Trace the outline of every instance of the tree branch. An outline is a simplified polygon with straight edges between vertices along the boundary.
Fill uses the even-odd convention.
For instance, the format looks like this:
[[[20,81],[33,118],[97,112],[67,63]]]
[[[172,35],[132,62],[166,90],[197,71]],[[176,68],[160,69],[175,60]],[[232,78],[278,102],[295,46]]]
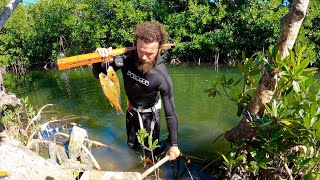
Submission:
[[[5,8],[0,15],[0,29],[1,31],[5,23],[10,16],[13,12],[20,2],[20,0],[10,0],[10,1],[6,7]]]

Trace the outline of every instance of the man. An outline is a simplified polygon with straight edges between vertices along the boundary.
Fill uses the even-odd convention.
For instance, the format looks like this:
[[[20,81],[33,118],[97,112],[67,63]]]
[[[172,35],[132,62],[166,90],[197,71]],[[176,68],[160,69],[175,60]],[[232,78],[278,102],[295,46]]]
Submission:
[[[178,147],[178,122],[174,103],[173,88],[172,81],[168,74],[167,70],[160,55],[161,45],[167,42],[167,34],[163,27],[160,23],[152,22],[146,22],[138,24],[137,23],[135,35],[136,50],[129,52],[124,60],[115,59],[110,65],[116,70],[121,69],[124,82],[125,91],[129,101],[126,116],[127,142],[131,148],[135,148],[139,146],[136,134],[140,128],[145,128],[149,134],[152,134],[153,140],[160,138],[160,116],[161,100],[162,99],[164,107],[171,146],[167,152],[170,160],[174,160],[180,155],[180,151]],[[102,67],[101,63],[93,64],[93,74],[98,78],[99,73],[102,72],[106,73],[106,69]],[[97,52],[103,57],[108,57],[108,55],[112,50],[111,46],[110,48],[97,48],[96,52]],[[161,99],[160,100],[157,92],[160,92]]]

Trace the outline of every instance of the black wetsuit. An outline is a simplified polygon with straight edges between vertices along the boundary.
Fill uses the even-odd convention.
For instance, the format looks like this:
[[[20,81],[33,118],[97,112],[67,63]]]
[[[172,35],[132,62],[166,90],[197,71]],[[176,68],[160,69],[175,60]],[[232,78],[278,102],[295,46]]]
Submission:
[[[136,51],[132,51],[123,61],[123,65],[121,67],[117,67],[115,62],[111,63],[115,70],[121,69],[123,77],[125,90],[126,94],[131,105],[136,108],[148,109],[156,104],[159,98],[158,93],[159,91],[163,103],[169,134],[171,146],[178,146],[178,124],[176,112],[175,110],[172,81],[164,64],[161,55],[157,61],[157,65],[147,73],[145,74],[137,68],[135,61],[138,57]],[[136,133],[140,128],[139,123],[138,113],[128,107],[126,118],[126,126],[128,138],[128,145],[131,147],[135,147],[138,145]],[[160,127],[160,109],[156,112],[146,113],[140,113],[145,128],[150,134],[150,125],[152,120],[156,121],[153,136],[153,138],[159,139]],[[102,72],[106,73],[105,68],[101,67],[101,62],[93,65],[93,74],[98,78],[99,73]]]

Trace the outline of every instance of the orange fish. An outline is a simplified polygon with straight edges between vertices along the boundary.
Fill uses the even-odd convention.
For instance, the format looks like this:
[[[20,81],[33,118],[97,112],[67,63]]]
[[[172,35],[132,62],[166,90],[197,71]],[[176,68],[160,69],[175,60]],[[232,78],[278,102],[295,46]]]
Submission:
[[[120,87],[119,80],[115,71],[113,67],[111,66],[109,66],[107,70],[107,75],[109,79],[113,82],[119,95],[120,95]],[[120,103],[121,105],[121,100]]]
[[[121,98],[120,93],[117,93],[121,90],[118,91],[116,86],[113,82],[108,76],[103,73],[100,73],[99,76],[100,82],[104,93],[107,98],[112,106],[116,109],[117,115],[119,115],[124,114],[124,113],[121,107]],[[108,70],[110,68],[109,66]]]

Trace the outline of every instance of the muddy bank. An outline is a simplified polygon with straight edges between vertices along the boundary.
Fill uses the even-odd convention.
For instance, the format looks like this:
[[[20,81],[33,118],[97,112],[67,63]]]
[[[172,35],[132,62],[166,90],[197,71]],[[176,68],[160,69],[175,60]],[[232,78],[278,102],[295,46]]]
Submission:
[[[9,173],[3,179],[13,179],[17,180],[21,179],[60,179],[71,180],[75,179],[80,174],[76,170],[61,166],[57,164],[51,160],[45,159],[27,148],[23,145],[17,140],[11,137],[6,133],[8,131],[3,131],[0,135],[0,171]]]
[[[84,180],[94,179],[107,180],[111,179],[118,180],[128,179],[133,180],[137,179],[137,180],[141,179],[141,174],[137,172],[121,172],[103,171],[99,171],[91,169],[78,168],[70,167],[70,164],[66,165],[60,165],[50,159],[46,159],[38,155],[26,147],[20,142],[7,134],[6,130],[0,133],[0,171],[8,174],[0,177],[0,179],[7,180],[22,180],[26,179],[45,180],[61,179],[66,180],[73,180],[77,179]],[[79,164],[74,164],[74,166],[79,166]]]
[[[86,130],[74,126],[73,130],[70,135],[66,135],[64,136],[70,137],[69,141],[69,154],[67,154],[63,147],[55,144],[52,149],[47,149],[50,159],[46,159],[29,149],[32,145],[25,146],[24,144],[12,136],[12,131],[15,134],[20,134],[26,129],[17,129],[2,123],[0,122],[0,179],[9,180],[21,180],[26,179],[45,180],[58,179],[69,180],[79,179],[83,180],[94,179],[113,179],[117,180],[128,179],[141,179],[141,174],[133,172],[122,172],[100,171],[93,169],[90,160],[94,160],[94,158],[88,149],[83,144],[85,140],[89,141],[91,140],[85,138],[87,134]],[[5,92],[3,85],[0,78],[0,120],[6,117],[3,108],[5,106],[9,106],[15,108],[21,105],[20,100],[14,94]],[[34,139],[29,138],[28,142],[35,142],[30,144],[44,143],[38,137]],[[88,163],[82,164],[78,159],[84,160],[86,156],[89,158]],[[100,169],[96,161],[95,168]],[[99,144],[99,142],[91,141],[91,142]],[[64,135],[64,134],[60,132],[59,135]],[[37,137],[32,135],[28,137]],[[59,149],[63,149],[60,151],[55,151]],[[100,146],[105,144],[100,143]]]

